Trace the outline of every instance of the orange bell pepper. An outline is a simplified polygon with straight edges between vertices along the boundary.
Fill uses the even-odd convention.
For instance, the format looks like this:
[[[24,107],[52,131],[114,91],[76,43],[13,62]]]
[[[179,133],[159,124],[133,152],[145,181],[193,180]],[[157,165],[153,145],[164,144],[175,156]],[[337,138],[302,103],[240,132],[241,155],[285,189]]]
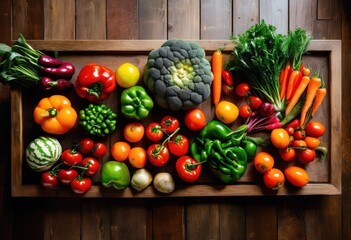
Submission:
[[[58,135],[63,134],[67,132],[74,127],[77,119],[77,114],[74,108],[71,107],[71,102],[65,96],[59,95],[52,95],[54,96],[43,98],[38,104],[34,110],[33,116],[36,123],[41,125],[41,127],[45,132]]]

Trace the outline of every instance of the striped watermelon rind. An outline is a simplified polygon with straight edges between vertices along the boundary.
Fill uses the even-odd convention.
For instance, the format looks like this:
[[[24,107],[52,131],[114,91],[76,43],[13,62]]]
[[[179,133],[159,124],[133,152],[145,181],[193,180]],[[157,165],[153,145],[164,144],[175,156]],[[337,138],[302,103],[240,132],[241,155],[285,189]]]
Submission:
[[[25,154],[27,163],[30,168],[35,171],[42,172],[47,170],[51,168],[59,159],[61,155],[62,151],[62,147],[60,143],[57,139],[52,137],[40,136],[29,143],[26,149]]]

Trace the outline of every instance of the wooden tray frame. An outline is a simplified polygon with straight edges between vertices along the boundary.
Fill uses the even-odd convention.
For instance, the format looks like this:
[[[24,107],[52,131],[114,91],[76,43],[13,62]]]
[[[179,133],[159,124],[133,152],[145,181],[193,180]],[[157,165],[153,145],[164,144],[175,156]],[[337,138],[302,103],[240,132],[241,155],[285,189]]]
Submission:
[[[297,190],[292,190],[285,186],[277,192],[265,191],[261,185],[240,183],[231,185],[192,185],[176,186],[176,190],[172,193],[168,195],[163,195],[155,191],[152,186],[139,193],[130,188],[120,191],[109,189],[99,186],[92,186],[91,191],[80,197],[90,197],[95,198],[104,197],[143,198],[166,197],[200,197],[223,196],[235,196],[290,195],[337,195],[341,194],[342,155],[340,150],[341,142],[341,109],[341,40],[312,40],[309,46],[309,51],[327,53],[329,63],[330,99],[330,132],[330,150],[329,154],[330,164],[330,178],[328,183],[310,183],[306,186]],[[23,132],[22,95],[21,90],[17,89],[11,89],[11,117],[12,121],[11,130],[11,192],[13,197],[79,197],[71,191],[62,190],[56,191],[49,191],[42,188],[40,184],[34,185],[22,185],[22,167],[24,154],[22,138]],[[28,41],[34,48],[43,50],[54,51],[72,51],[76,52],[97,51],[128,52],[139,52],[146,53],[160,46],[165,40],[118,40],[96,41],[42,41]],[[220,46],[226,45],[225,51],[230,51],[234,46],[228,41],[210,41],[199,40],[198,43],[208,52],[213,52]]]

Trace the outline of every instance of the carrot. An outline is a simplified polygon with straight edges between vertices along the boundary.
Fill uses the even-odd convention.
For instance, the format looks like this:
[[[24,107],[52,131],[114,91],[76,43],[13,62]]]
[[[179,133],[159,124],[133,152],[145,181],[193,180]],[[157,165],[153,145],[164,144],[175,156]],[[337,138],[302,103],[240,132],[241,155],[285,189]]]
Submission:
[[[311,109],[311,116],[313,117],[319,108],[323,100],[327,93],[327,92],[326,88],[319,88],[317,91],[316,96]]]
[[[284,97],[286,92],[287,82],[288,77],[290,70],[290,62],[287,62],[286,66],[285,67],[282,71],[284,74],[282,74],[282,78],[280,80],[280,99],[281,101]]]
[[[297,79],[296,77],[293,88],[291,95],[291,96],[294,95],[298,87],[301,82],[302,77],[303,75],[301,71],[300,70],[300,74],[299,72]]]
[[[285,115],[288,115],[290,111],[291,111],[298,101],[301,96],[308,85],[311,77],[305,76],[303,78],[302,76],[301,82],[298,87],[295,93],[291,98],[289,102],[285,111]]]
[[[212,60],[212,69],[214,77],[213,76],[212,89],[213,104],[216,105],[219,103],[221,95],[222,87],[222,78],[223,62],[223,58],[221,49],[219,49],[213,53]]]
[[[301,75],[301,72],[297,70],[294,70],[291,74],[289,78],[289,79],[286,91],[286,100],[289,101],[292,95],[293,89],[296,82],[297,84],[297,78],[298,80],[300,73]]]
[[[321,79],[317,77],[312,77],[308,85],[307,89],[305,102],[302,108],[300,116],[300,126],[302,126],[304,124],[306,117],[308,111],[312,105],[313,102],[316,96],[317,92],[321,85]]]

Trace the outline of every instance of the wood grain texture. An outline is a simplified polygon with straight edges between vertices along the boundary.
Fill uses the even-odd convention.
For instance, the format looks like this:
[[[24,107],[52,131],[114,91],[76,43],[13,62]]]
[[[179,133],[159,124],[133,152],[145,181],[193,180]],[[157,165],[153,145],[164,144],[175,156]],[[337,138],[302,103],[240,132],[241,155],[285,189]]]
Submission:
[[[276,26],[277,30],[278,33],[287,34],[289,25],[288,10],[288,0],[260,0],[260,18],[261,20],[265,20],[266,23]]]
[[[290,0],[289,3],[289,30],[293,30],[297,28],[301,28],[305,30],[306,30],[307,34],[311,36],[313,35],[313,27],[314,15],[311,1],[299,0]]]
[[[148,1],[140,0],[138,1],[139,31],[139,39],[167,39],[168,35],[167,34],[167,0],[152,0]]]
[[[13,19],[13,31],[12,35],[14,39],[17,39],[19,34],[22,34],[27,39],[43,39],[44,34],[44,30],[42,27],[44,22],[43,5],[43,0],[30,0],[26,1],[18,0],[13,0],[13,14],[17,17]]]
[[[230,0],[215,1],[207,0],[201,0],[201,39],[228,39],[232,32],[232,1]]]
[[[117,1],[113,0],[106,0],[106,17],[107,39],[139,39],[139,32],[138,11],[138,0],[121,0]]]
[[[167,25],[168,31],[168,39],[176,38],[191,39],[200,39],[200,1],[176,0],[168,0],[168,21]]]
[[[233,35],[237,35],[243,33],[253,25],[259,22],[260,18],[259,11],[259,0],[233,0]]]
[[[45,20],[43,25],[44,29],[44,39],[48,40],[57,39],[75,39],[75,1],[48,0],[44,0],[44,18]]]
[[[76,28],[75,26],[76,32],[76,39],[99,39],[103,40],[106,39],[106,1],[94,0],[76,0],[75,6],[76,12],[75,10]]]

